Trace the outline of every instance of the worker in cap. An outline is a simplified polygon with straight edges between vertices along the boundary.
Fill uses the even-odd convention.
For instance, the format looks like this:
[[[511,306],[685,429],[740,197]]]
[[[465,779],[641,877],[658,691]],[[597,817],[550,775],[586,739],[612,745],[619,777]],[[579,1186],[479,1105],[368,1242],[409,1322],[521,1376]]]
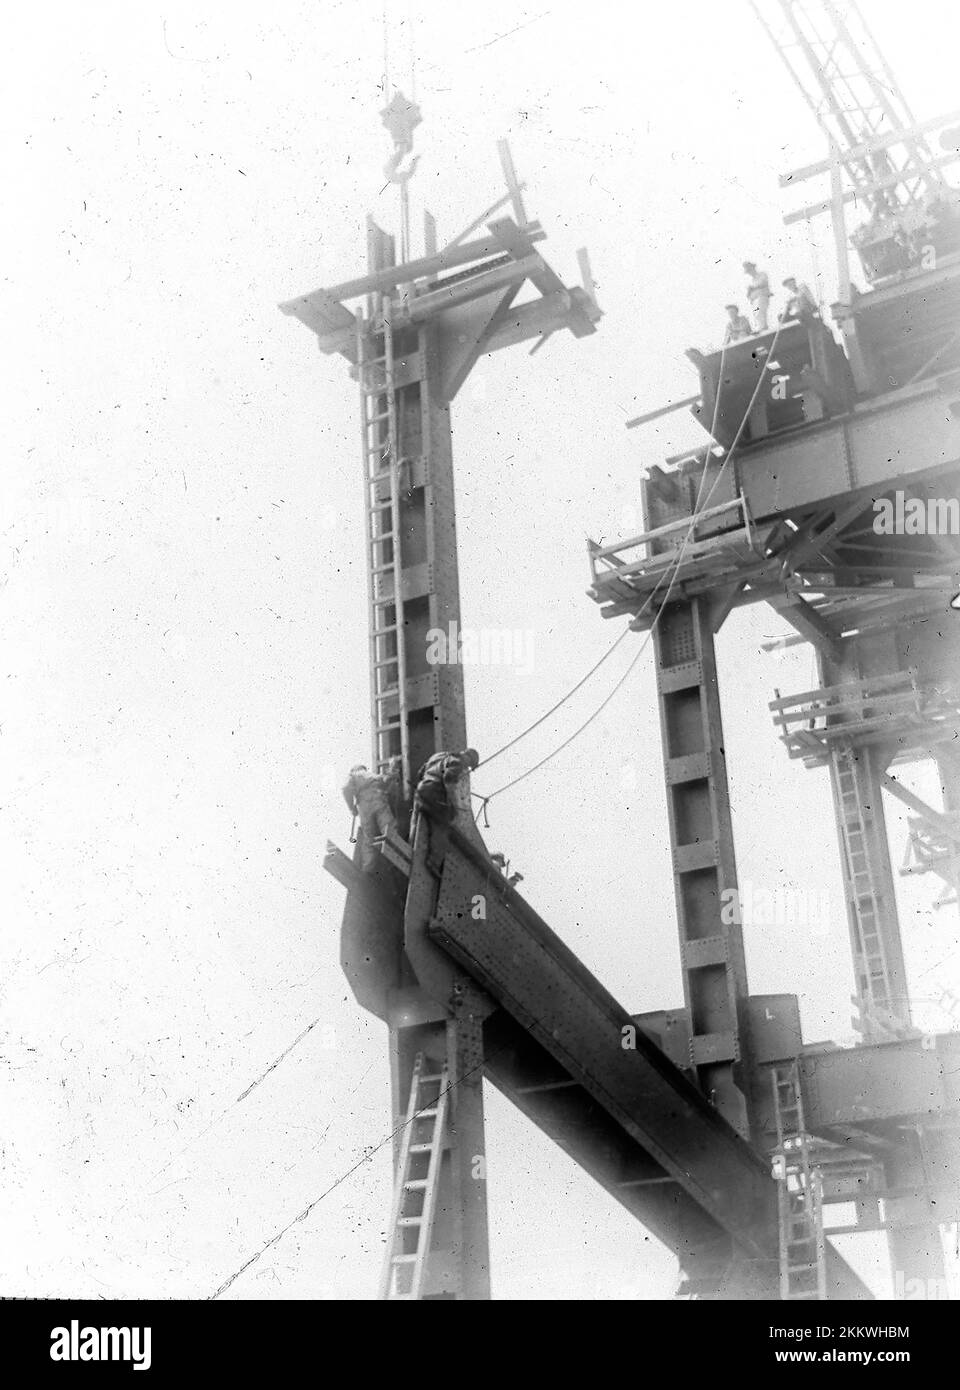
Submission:
[[[361,870],[371,874],[376,868],[379,858],[377,846],[387,831],[395,829],[397,822],[396,814],[390,803],[391,783],[389,776],[371,773],[365,764],[352,767],[342,793],[351,812],[360,821],[359,860]]]
[[[463,778],[479,765],[479,755],[475,749],[469,748],[458,752],[440,751],[431,756],[419,771],[415,798],[432,816],[449,824],[455,819],[457,803],[456,798],[457,789]]]
[[[728,317],[724,339],[724,346],[728,346],[733,343],[753,336],[753,330],[748,319],[740,313],[738,304],[729,304],[725,306]]]
[[[788,290],[788,299],[782,317],[786,319],[798,319],[802,320],[819,317],[819,306],[810,288],[803,282],[798,282],[795,277],[790,276],[783,280],[783,286]]]
[[[758,270],[753,261],[745,261],[742,268],[748,277],[747,296],[753,313],[756,332],[761,333],[768,330],[768,314],[771,295],[769,279],[766,273]]]

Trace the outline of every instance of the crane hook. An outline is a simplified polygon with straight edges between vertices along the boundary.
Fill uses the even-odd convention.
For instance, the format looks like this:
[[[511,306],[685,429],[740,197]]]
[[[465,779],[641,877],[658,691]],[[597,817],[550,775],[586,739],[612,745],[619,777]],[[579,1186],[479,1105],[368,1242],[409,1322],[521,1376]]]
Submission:
[[[412,154],[412,148],[409,144],[398,145],[383,169],[388,182],[400,185],[406,184],[413,177],[421,156]],[[400,170],[401,163],[408,155],[412,156],[409,166],[404,170]]]

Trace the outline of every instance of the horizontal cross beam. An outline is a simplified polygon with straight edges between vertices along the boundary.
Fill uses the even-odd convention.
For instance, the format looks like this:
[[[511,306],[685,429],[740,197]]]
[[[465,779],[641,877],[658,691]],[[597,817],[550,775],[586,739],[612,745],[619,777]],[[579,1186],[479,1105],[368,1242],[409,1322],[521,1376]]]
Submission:
[[[887,149],[898,144],[908,142],[914,137],[929,130],[960,120],[960,110],[955,110],[943,116],[935,118],[897,130],[885,135],[875,137],[851,148],[838,150],[839,160],[844,163],[862,159],[874,152]],[[829,157],[779,176],[779,187],[785,188],[814,176],[830,172],[835,161]],[[908,170],[903,173],[903,178],[918,178],[923,170],[914,172]]]
[[[435,254],[350,280],[324,289],[322,293],[331,299],[343,301],[369,293],[388,291],[400,285],[441,273],[442,271],[501,255],[504,249],[503,240],[495,235],[441,250]],[[533,230],[524,230],[523,237],[528,244],[545,240],[546,234],[534,223]],[[283,312],[291,312],[290,305],[298,305],[301,300],[297,299],[281,305]]]

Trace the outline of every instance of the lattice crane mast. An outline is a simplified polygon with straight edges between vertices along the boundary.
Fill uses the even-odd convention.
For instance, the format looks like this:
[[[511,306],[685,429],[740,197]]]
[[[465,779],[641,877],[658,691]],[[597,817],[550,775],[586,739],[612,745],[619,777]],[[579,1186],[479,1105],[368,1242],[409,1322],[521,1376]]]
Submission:
[[[913,247],[942,220],[952,220],[956,195],[942,176],[944,166],[960,158],[960,130],[940,131],[940,154],[931,142],[937,127],[960,118],[960,111],[936,121],[918,123],[856,0],[840,5],[834,0],[751,0],[752,8],[828,140],[835,177],[835,198],[844,179],[847,186],[841,201],[870,209],[870,220],[851,236],[870,281],[907,267]],[[823,166],[810,166],[780,180],[787,185],[825,171]],[[786,220],[792,221],[829,208],[830,203],[809,208]]]
[[[904,203],[915,201],[944,187],[942,175],[924,134],[909,134],[917,122],[856,1],[852,0],[842,9],[832,0],[779,0],[763,7],[753,0],[753,8],[822,129],[839,150],[842,162],[852,181],[869,191],[876,181],[881,165],[900,180],[890,192],[891,202]],[[875,138],[903,132],[903,143],[884,160],[871,153],[858,155],[859,148]]]

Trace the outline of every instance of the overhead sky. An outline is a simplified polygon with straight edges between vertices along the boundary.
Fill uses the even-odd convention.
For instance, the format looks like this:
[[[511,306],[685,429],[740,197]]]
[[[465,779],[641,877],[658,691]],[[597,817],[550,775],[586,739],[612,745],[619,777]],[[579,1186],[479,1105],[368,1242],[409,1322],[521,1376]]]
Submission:
[[[683,414],[628,433],[625,420],[697,389],[684,349],[718,342],[726,302],[743,294],[742,259],[808,279],[828,303],[835,291],[829,228],[785,230],[777,174],[823,155],[820,132],[744,0],[676,5],[387,3],[189,3],[68,5],[40,0],[6,15],[2,119],[7,214],[2,272],[9,466],[3,490],[1,730],[5,924],[0,936],[1,1294],[206,1298],[249,1262],[222,1297],[362,1299],[375,1294],[390,1200],[388,1068],[383,1025],[357,1008],[337,964],[343,891],[320,867],[328,836],[345,848],[350,828],[339,785],[369,747],[358,398],[354,382],[277,303],[364,270],[366,213],[395,228],[397,195],[382,173],[391,146],[377,113],[395,85],[421,103],[413,225],[428,206],[447,241],[502,193],[495,139],[507,135],[553,267],[575,282],[577,247],[588,245],[604,320],[588,340],[558,334],[533,358],[520,346],[480,362],[453,407],[464,624],[523,633],[524,662],[467,669],[468,730],[482,753],[527,725],[582,676],[618,632],[587,598],[586,536],[610,539],[638,525],[640,470],[699,438]],[[491,803],[488,839],[523,871],[528,900],[631,1012],[682,1003],[651,652],[592,726],[549,766]],[[810,688],[812,649],[765,655],[760,643],[786,630],[768,609],[738,611],[719,641],[725,732],[742,880],[828,904],[802,927],[770,924],[746,931],[751,991],[800,995],[805,1038],[849,1042],[852,980],[827,775],[790,763],[765,708],[774,693]],[[499,1299],[671,1297],[677,1262],[494,1093],[488,1096],[488,1167],[494,1293]],[[870,0],[873,27],[920,119],[956,106],[951,4]],[[939,991],[960,988],[956,908],[933,911],[934,886],[911,879],[901,901],[912,990],[927,1027],[948,1028]],[[488,793],[537,762],[595,709],[637,650],[632,636],[562,712],[476,778]],[[887,1277],[881,1251],[847,1252],[879,1290]],[[893,853],[902,854],[903,820],[891,811]]]

